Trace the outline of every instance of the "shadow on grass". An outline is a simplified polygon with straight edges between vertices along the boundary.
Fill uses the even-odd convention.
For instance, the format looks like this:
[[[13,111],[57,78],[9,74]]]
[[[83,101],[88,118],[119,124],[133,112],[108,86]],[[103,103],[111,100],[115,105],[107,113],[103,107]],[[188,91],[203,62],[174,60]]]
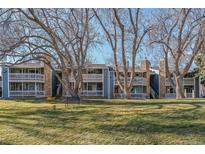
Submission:
[[[132,120],[127,123],[128,124],[122,125],[102,125],[98,127],[100,129],[108,133],[118,132],[122,133],[126,133],[131,134],[129,133],[148,134],[155,134],[168,133],[172,133],[180,135],[205,135],[205,125],[203,124],[187,124],[189,123],[183,124],[185,123],[177,124],[167,124],[167,125],[144,120]]]
[[[64,138],[62,136],[65,133],[70,130],[72,131],[79,130],[82,134],[85,131],[89,133],[95,133],[99,131],[108,134],[114,138],[117,133],[122,134],[126,134],[130,136],[138,134],[155,134],[170,133],[182,135],[205,135],[205,126],[204,121],[196,123],[193,122],[200,118],[204,117],[204,111],[199,110],[204,103],[181,103],[192,105],[193,107],[186,109],[180,108],[171,110],[171,111],[155,113],[151,111],[149,112],[139,113],[138,112],[139,116],[134,115],[128,119],[128,117],[123,118],[123,116],[119,117],[122,119],[115,119],[116,115],[111,112],[109,113],[104,111],[98,112],[96,108],[89,109],[86,105],[82,106],[75,106],[75,108],[62,109],[62,108],[54,110],[51,108],[39,108],[30,110],[26,110],[22,109],[22,111],[18,110],[6,109],[6,112],[12,113],[10,115],[6,114],[1,115],[0,120],[0,125],[10,126],[17,130],[22,131],[28,136],[32,136],[39,139],[41,141],[50,144],[65,144]],[[146,105],[152,105],[158,107],[155,109],[163,110],[164,105],[169,105],[180,104],[178,103],[132,103],[137,106],[142,106],[146,109]],[[26,120],[32,120],[35,122],[32,124]],[[82,121],[81,117],[86,118],[87,121]],[[52,133],[47,132],[46,129],[51,129]],[[6,142],[0,141],[0,144],[6,144]],[[82,127],[79,127],[79,123],[82,123]],[[88,127],[92,125],[95,124],[95,127]],[[118,123],[122,120],[122,124]],[[105,123],[106,119],[109,122]],[[61,136],[58,136],[59,132]],[[14,144],[19,144],[17,143],[11,143]],[[2,111],[5,109],[0,109]],[[90,125],[87,123],[91,123]]]
[[[82,101],[81,105],[82,104],[93,105],[128,105],[139,106],[158,105],[176,105],[183,104],[198,105],[205,105],[205,102],[189,102],[187,101],[179,102],[173,101],[175,100],[168,102],[143,102],[143,99],[142,102],[130,102],[126,100],[123,102],[124,101],[119,102],[114,99],[113,98],[113,103],[112,100],[101,99],[99,100],[86,100]]]

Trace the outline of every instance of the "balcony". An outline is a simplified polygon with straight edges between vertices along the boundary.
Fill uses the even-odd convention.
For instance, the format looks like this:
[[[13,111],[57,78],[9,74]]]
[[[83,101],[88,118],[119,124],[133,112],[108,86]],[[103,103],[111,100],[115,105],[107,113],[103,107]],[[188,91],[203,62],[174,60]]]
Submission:
[[[195,84],[194,81],[195,81],[194,78],[184,78],[183,80],[183,84],[186,85],[194,85]]]
[[[30,90],[26,91],[10,91],[10,97],[44,97],[45,95],[44,96],[44,91],[39,91]]]
[[[186,85],[194,85],[194,78],[183,78],[183,84]],[[166,86],[171,86],[171,84],[168,78],[166,78],[165,83]],[[175,80],[173,80],[174,82],[175,84]]]
[[[83,82],[103,82],[103,74],[83,74]],[[71,82],[75,82],[74,77],[71,77]]]
[[[176,98],[176,93],[165,93],[165,98]],[[186,93],[185,96],[185,98],[194,98],[194,94],[192,93]]]
[[[131,94],[131,98],[148,98],[148,94],[146,93],[131,93],[130,96]],[[124,93],[114,93],[114,97],[117,98],[124,98]]]
[[[90,97],[95,96],[100,97],[101,96],[102,98],[103,94],[103,90],[96,90],[94,91],[84,90],[81,92],[81,96],[92,96]]]
[[[147,79],[142,77],[135,77],[133,83],[133,85],[147,85]],[[124,78],[121,77],[121,82],[123,83],[124,82]],[[115,81],[115,85],[118,85],[117,80],[116,78]],[[130,77],[128,77],[128,83],[130,81]]]
[[[9,76],[9,80],[12,81],[20,82],[25,81],[42,81],[43,83],[44,79],[44,75],[42,74],[28,73],[10,73]]]
[[[176,98],[176,93],[165,93],[165,98]]]

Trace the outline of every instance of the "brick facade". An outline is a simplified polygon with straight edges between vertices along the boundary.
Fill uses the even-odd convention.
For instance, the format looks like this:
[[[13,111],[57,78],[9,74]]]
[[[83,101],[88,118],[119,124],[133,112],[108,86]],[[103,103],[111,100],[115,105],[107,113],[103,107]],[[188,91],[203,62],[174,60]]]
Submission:
[[[162,59],[160,60],[159,69],[159,97],[161,98],[165,97],[166,89],[165,84],[166,74],[165,63],[164,59]]]
[[[148,97],[149,99],[150,95],[150,62],[146,59],[144,60],[142,60],[141,63],[141,70],[144,72],[146,72],[146,79],[147,83],[146,86],[147,88],[146,89]]]

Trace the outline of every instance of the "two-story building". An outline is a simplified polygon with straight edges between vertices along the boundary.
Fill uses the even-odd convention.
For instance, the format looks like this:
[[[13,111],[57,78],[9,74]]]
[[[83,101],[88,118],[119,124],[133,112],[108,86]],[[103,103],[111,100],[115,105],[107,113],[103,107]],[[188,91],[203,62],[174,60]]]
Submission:
[[[24,64],[14,65],[4,65],[2,68],[2,97],[6,98],[13,97],[44,97],[49,96],[51,95],[51,91],[49,91],[49,90],[52,85],[50,84],[51,82],[51,71],[49,67],[41,62],[35,61],[36,62],[22,63]]]
[[[142,60],[140,66],[136,67],[135,72],[135,74],[133,84],[131,91],[131,94],[130,94],[132,98],[150,98],[150,62],[147,60]],[[117,98],[123,98],[124,96],[123,92],[122,91],[119,86],[115,76],[114,74],[114,96],[112,97]],[[122,76],[120,79],[122,83],[124,83],[124,79]],[[128,84],[130,81],[130,76],[128,75],[129,76],[127,80],[128,80]],[[128,70],[128,73],[131,74],[131,70]],[[122,69],[120,69],[119,72],[120,74],[122,71]]]
[[[159,96],[162,98],[176,98],[176,94],[175,90],[172,85],[169,79],[168,80],[167,72],[165,67],[165,63],[164,59],[162,59],[160,60],[159,69]],[[184,90],[184,94],[186,98],[190,98],[199,97],[199,78],[195,76],[193,72],[188,72],[183,79],[182,83],[183,85]],[[173,81],[175,82],[174,79]]]
[[[25,97],[41,97],[54,96],[58,95],[63,96],[64,94],[64,90],[62,86],[55,75],[48,66],[40,62],[34,61],[36,62],[31,62],[25,63],[18,65],[6,65],[2,67],[2,88],[3,90],[2,95],[4,98]],[[80,95],[82,97],[87,97],[110,98],[122,98],[123,95],[117,83],[115,76],[115,72],[113,68],[104,64],[88,64],[83,71],[83,83],[81,84]],[[148,60],[142,60],[140,67],[136,68],[135,76],[132,90],[131,91],[131,97],[136,98],[149,98],[150,94],[150,85],[149,87],[150,76],[149,72],[150,64]],[[71,75],[70,78],[71,85],[75,85],[75,80]],[[56,70],[62,78],[64,76],[60,70]]]

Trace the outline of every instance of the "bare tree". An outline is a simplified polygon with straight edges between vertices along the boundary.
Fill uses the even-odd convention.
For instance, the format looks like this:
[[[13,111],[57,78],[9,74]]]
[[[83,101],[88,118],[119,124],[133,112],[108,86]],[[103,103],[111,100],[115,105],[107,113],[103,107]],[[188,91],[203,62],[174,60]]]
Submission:
[[[204,33],[203,35],[204,27],[204,10],[200,9],[162,9],[158,12],[157,12],[155,17],[156,21],[156,27],[153,31],[152,39],[151,43],[155,43],[160,46],[164,54],[165,62],[165,67],[167,75],[172,85],[176,91],[176,98],[184,98],[184,91],[182,83],[183,78],[188,72],[193,62],[195,57],[199,52],[202,48],[204,41]]]
[[[148,26],[144,24],[142,24],[141,19],[141,14],[140,9],[109,9],[101,10],[103,9],[97,10],[93,9],[93,11],[103,30],[106,37],[106,39],[112,50],[113,54],[113,58],[117,81],[120,88],[123,91],[126,98],[130,96],[130,92],[133,84],[134,76],[135,78],[136,58],[137,52],[139,52],[140,47],[144,38],[150,29],[150,26]],[[129,70],[131,70],[131,74],[129,76]],[[121,79],[122,78],[124,79],[123,83]],[[122,70],[122,73],[119,71]]]
[[[78,96],[80,87],[82,80],[82,72],[88,59],[88,52],[91,47],[95,44],[97,33],[96,33],[91,20],[93,16],[93,12],[88,9],[13,9],[8,11],[11,15],[7,21],[2,22],[5,26],[1,26],[2,31],[4,31],[4,36],[1,40],[0,48],[1,58],[7,56],[7,63],[9,59],[11,63],[17,64],[32,60],[39,60],[50,66],[50,67],[55,73],[55,66],[62,71],[63,77],[62,79],[57,73],[56,75],[65,90],[66,95]],[[70,82],[70,78],[72,75],[75,80],[75,86],[76,87],[72,88]]]

